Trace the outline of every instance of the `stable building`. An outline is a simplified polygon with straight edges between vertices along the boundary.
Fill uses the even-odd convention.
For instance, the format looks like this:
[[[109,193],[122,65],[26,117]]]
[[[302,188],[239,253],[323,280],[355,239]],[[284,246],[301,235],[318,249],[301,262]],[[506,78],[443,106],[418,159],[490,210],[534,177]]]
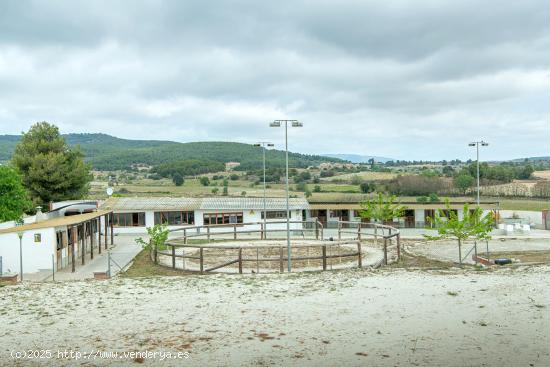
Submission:
[[[338,221],[363,222],[372,222],[367,218],[361,218],[360,214],[363,197],[359,195],[343,197],[333,199],[317,198],[309,198],[310,210],[309,214],[311,218],[316,218],[326,228],[336,228],[338,225]],[[406,200],[398,202],[405,207],[403,218],[394,218],[390,224],[396,227],[403,228],[425,228],[430,226],[428,219],[439,215],[441,210],[445,216],[448,210],[445,202],[431,203],[433,202],[424,203],[416,201],[409,201]],[[475,201],[465,200],[449,200],[450,210],[457,214],[459,218],[463,217],[464,204],[468,204],[472,210],[478,205]],[[499,202],[487,201],[483,201],[479,204],[485,213],[492,213],[498,220],[499,216]]]
[[[238,197],[178,198],[124,198],[110,198],[100,205],[100,209],[113,211],[113,227],[116,234],[138,234],[145,233],[147,227],[151,227],[157,224],[166,225],[170,230],[190,226],[219,225],[222,231],[224,226],[248,223],[256,223],[257,229],[247,225],[247,230],[260,229],[263,221],[264,203],[264,198]],[[286,229],[286,198],[266,198],[265,202],[266,212],[266,222],[269,229]],[[309,204],[307,200],[302,198],[289,198],[291,229],[300,229],[304,226],[300,223],[308,217]],[[215,226],[212,231],[216,230]]]
[[[99,253],[107,249],[107,245],[113,242],[113,230],[109,227],[111,211],[97,210],[93,203],[80,203],[75,207],[68,205],[47,213],[38,213],[34,216],[28,218],[20,225],[14,222],[3,223],[0,232],[0,254],[2,262],[2,273],[20,273],[20,261],[22,253],[23,273],[34,273],[42,271],[57,271],[68,267],[74,271],[77,264],[85,264],[87,258],[93,259],[94,253]]]

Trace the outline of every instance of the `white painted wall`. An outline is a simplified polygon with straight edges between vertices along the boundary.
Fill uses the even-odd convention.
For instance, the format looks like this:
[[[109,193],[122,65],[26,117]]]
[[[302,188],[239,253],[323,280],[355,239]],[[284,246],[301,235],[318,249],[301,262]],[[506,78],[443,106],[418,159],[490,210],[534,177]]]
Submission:
[[[52,255],[55,255],[56,247],[56,238],[54,228],[45,228],[47,229],[30,230],[25,232],[23,236],[23,269],[24,273],[34,273],[40,270],[51,270],[52,266]],[[0,234],[0,256],[2,256],[3,268],[3,272],[10,272],[19,273],[20,266],[19,243],[19,238],[17,233]],[[41,243],[34,243],[34,234],[41,234]]]
[[[424,222],[425,223],[427,219],[425,217],[425,213],[424,209],[415,209],[414,212],[415,217],[415,221],[416,223],[420,222]]]
[[[524,211],[504,210],[500,210],[500,216],[501,220],[508,222],[520,222],[524,224],[535,224],[537,229],[538,228],[544,229],[544,226],[542,212],[540,211]],[[520,218],[518,219],[513,219],[514,214]]]
[[[114,227],[114,234],[147,234],[146,228],[154,226],[154,215],[155,211],[145,211],[145,227]],[[236,210],[194,210],[195,226],[200,226],[204,225],[203,216],[206,213],[228,213],[241,212]],[[256,222],[261,222],[263,221],[261,217],[262,210],[251,210],[243,210],[243,223]],[[275,223],[273,222],[284,221],[284,219],[268,219],[267,221],[269,229],[286,229],[286,223]],[[302,210],[291,210],[290,221],[302,221]],[[260,230],[261,225],[241,227],[237,227],[237,230]],[[228,231],[227,227],[211,228],[212,232],[219,231],[217,232]],[[301,229],[302,225],[299,223],[291,223],[291,229]],[[187,227],[190,225],[184,225],[180,226],[168,226],[168,229],[172,230]],[[102,218],[102,229],[104,229],[104,222]]]

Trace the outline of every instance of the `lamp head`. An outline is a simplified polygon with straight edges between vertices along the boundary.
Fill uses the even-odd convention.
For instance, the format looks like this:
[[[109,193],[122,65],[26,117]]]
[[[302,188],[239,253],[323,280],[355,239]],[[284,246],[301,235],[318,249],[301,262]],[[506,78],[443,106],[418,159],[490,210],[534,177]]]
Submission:
[[[274,121],[270,123],[270,127],[279,127],[281,126],[281,122],[277,120],[275,121]]]
[[[292,121],[292,127],[303,127],[303,124],[301,122],[297,121]]]

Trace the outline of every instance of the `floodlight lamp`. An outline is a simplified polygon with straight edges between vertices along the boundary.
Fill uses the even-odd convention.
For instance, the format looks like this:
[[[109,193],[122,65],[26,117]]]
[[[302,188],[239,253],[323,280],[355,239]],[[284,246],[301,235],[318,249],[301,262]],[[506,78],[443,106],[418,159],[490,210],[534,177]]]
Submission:
[[[292,121],[292,127],[303,127],[303,124],[301,122],[297,121]]]
[[[280,121],[274,121],[270,123],[270,127],[280,127],[281,125]]]

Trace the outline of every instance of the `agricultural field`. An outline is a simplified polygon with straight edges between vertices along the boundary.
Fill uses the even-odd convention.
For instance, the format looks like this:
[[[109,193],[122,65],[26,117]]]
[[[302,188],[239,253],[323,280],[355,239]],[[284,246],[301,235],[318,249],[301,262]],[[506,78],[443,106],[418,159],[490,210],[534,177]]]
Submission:
[[[200,197],[216,195],[223,195],[223,177],[228,179],[228,196],[263,197],[263,184],[247,180],[245,175],[241,172],[222,172],[206,175],[210,180],[209,186],[205,186],[200,183],[199,177],[187,178],[182,186],[176,186],[170,179],[164,178],[154,180],[149,178],[143,173],[132,173],[116,172],[123,177],[130,177],[129,179],[119,180],[114,187],[115,194],[121,196],[140,197],[151,196],[162,197],[183,196]],[[340,175],[321,179],[320,183],[307,183],[304,187],[312,193],[311,200],[318,201],[357,201],[364,197],[359,186],[350,183],[354,176],[359,176],[365,180],[386,180],[395,177],[395,173],[375,172],[362,172]],[[502,210],[526,210],[539,211],[550,208],[550,200],[525,197],[520,197],[532,186],[537,182],[544,182],[543,177],[550,177],[550,171],[537,171],[538,180],[518,180],[509,184],[482,187],[482,200],[500,201]],[[94,172],[95,180],[91,183],[90,198],[97,199],[106,199],[107,174],[103,172]],[[281,183],[268,183],[266,193],[270,197],[285,197],[285,185]],[[291,181],[290,188],[292,197],[304,197],[306,192],[298,190],[297,184]],[[476,191],[472,189],[469,196],[453,196],[452,200],[472,200]],[[401,196],[400,201],[416,202],[417,196]],[[229,178],[231,174],[237,174],[238,178],[233,181]],[[213,180],[218,175],[222,179]],[[444,201],[445,196],[439,198]]]
[[[549,180],[550,182],[550,170],[546,170],[544,171],[535,171],[533,174],[534,177],[537,178],[545,180]]]
[[[364,181],[387,180],[394,179],[397,175],[396,173],[388,172],[378,172],[364,171],[366,172],[350,173],[337,175],[330,177],[322,178],[321,181],[350,181],[357,177]]]

